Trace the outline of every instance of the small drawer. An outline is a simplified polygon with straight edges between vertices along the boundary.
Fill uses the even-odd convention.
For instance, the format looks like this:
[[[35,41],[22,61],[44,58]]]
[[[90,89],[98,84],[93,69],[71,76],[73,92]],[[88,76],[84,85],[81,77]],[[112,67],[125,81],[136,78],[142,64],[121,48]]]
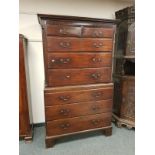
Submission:
[[[112,110],[112,100],[100,100],[102,101],[85,102],[69,104],[63,105],[47,106],[45,108],[46,119],[47,121],[61,119],[65,118],[69,118],[81,116],[95,114],[106,112],[111,112]]]
[[[81,50],[81,46],[80,42],[81,40],[77,38],[73,38],[69,37],[70,38],[55,37],[49,37],[48,35],[47,40],[47,46],[48,52],[55,52],[59,51],[57,52],[61,51],[59,52],[65,51],[69,52],[72,51],[76,51]]]
[[[61,86],[59,92],[57,89],[53,88],[46,88],[44,92],[45,104],[45,106],[62,105],[73,103],[83,102],[94,101],[105,100],[112,99],[113,95],[113,85],[107,86],[102,86],[100,87],[96,85],[95,87],[92,87],[88,85],[89,86],[85,86],[85,88],[82,88],[82,86],[75,90],[74,89],[73,87],[61,88]]]
[[[67,53],[48,53],[48,68],[56,69],[71,68],[90,68],[107,67],[111,67],[112,65],[112,55],[111,51],[110,53],[84,53],[86,54],[80,53],[69,53],[65,52]]]
[[[45,28],[46,32],[46,35],[50,36],[48,35],[57,36],[63,36],[68,37],[66,36],[76,37],[80,37],[81,35],[81,27],[66,26],[56,25],[47,25],[46,30]]]
[[[83,116],[72,118],[57,120],[51,121],[47,121],[46,126],[46,130],[47,136],[63,135],[64,134],[68,133],[72,133],[80,131],[92,129],[106,127],[111,125],[111,112],[107,113],[105,113],[93,115]]]
[[[82,37],[86,37],[99,38],[113,38],[114,33],[114,29],[110,28],[96,28],[88,27],[84,27],[82,33]]]
[[[113,43],[112,39],[106,38],[101,38],[103,39],[99,38],[91,38],[87,39],[89,38],[85,39],[86,38],[82,39],[82,45],[81,43],[82,48],[81,46],[82,51],[91,51],[106,52],[104,51],[108,52],[113,50]]]
[[[106,38],[99,39],[95,38],[74,38],[70,37],[66,38],[58,37],[53,37],[47,36],[47,48],[48,52],[61,52],[65,51],[70,52],[87,52],[87,51],[91,52],[98,51],[102,52],[106,51],[107,52],[112,51],[113,47],[113,44],[112,39]]]
[[[48,71],[47,82],[48,86],[67,86],[71,85],[88,84],[103,83],[107,83],[112,81],[111,72],[111,67],[105,67],[101,68],[93,68],[75,69],[58,69],[60,70],[54,69],[48,69]]]

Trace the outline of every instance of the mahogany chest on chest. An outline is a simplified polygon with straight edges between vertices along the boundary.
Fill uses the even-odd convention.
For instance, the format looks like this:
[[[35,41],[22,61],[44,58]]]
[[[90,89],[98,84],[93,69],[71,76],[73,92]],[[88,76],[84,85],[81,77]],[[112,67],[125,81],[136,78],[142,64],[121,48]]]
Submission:
[[[102,130],[107,135],[111,135],[112,129],[111,125],[113,89],[112,76],[112,57],[115,32],[115,21],[111,20],[97,19],[79,17],[45,15],[38,14],[39,22],[42,28],[44,57],[45,75],[45,86],[44,93],[45,109],[46,131],[46,147],[49,147],[53,145],[55,139],[63,136],[95,130]]]

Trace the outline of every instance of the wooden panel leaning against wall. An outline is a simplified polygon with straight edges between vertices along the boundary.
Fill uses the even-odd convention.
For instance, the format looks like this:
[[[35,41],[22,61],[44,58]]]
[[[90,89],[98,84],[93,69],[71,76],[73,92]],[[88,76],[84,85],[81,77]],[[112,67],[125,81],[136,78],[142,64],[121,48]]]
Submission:
[[[26,50],[27,40],[24,36],[20,34],[19,37],[19,135],[20,139],[24,139],[26,142],[31,141],[32,141],[33,131],[32,119],[31,117],[32,115],[30,105],[31,107],[30,98],[29,80],[28,71],[27,52]]]

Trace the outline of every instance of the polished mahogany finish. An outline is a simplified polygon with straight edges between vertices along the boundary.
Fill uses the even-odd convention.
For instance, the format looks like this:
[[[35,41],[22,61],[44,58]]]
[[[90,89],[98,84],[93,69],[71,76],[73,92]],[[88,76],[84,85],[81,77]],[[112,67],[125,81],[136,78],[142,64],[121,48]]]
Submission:
[[[52,136],[67,134],[65,133],[77,132],[82,130],[86,130],[96,128],[100,128],[108,126],[112,125],[111,124],[111,112],[107,113],[105,113],[93,115],[90,115],[77,117],[65,119],[56,120],[47,122],[47,129],[46,127],[47,136],[49,136],[54,135]]]
[[[82,36],[85,37],[90,37],[93,38],[91,37],[96,38],[113,38],[114,32],[115,31],[111,28],[96,28],[84,27],[83,29]]]
[[[46,33],[49,37],[50,35],[53,36],[63,36],[68,37],[66,36],[73,37],[80,37],[81,35],[81,27],[66,26],[56,25],[50,25],[46,27]]]
[[[57,69],[48,70],[48,78],[47,80],[48,86],[61,86],[85,84],[103,83],[103,82],[107,83],[111,82],[111,69],[110,67],[107,67],[103,68],[99,68],[75,69],[61,69],[57,70]]]
[[[86,37],[91,38],[113,38],[114,32],[115,31],[111,28],[102,28],[86,27],[83,28],[79,26],[74,27],[76,26],[69,26],[53,25],[48,25],[48,27],[46,27],[46,33],[49,37],[50,35],[53,36],[57,36],[74,37],[81,37],[88,38]]]
[[[87,85],[86,87],[82,88],[83,87],[78,88],[74,87],[62,88],[61,87],[57,90],[53,88],[50,89],[48,88],[45,89],[45,105],[47,106],[58,105],[72,103],[85,102],[92,101],[96,101],[103,100],[112,99],[113,93],[113,86],[112,84],[108,86],[103,86],[103,84],[100,85],[102,86],[94,85],[96,86],[91,86]],[[60,89],[61,88],[61,91]]]
[[[98,113],[111,112],[112,108],[112,99],[108,100],[104,100],[89,102],[84,102],[69,104],[53,106],[45,107],[45,112],[47,121],[66,118],[72,117],[76,117],[85,115],[98,114]]]
[[[73,51],[112,51],[113,44],[112,39],[106,38],[99,39],[89,38],[73,38],[69,37],[67,38],[54,37],[48,36],[47,39],[47,48],[49,52],[64,51],[70,52]]]
[[[39,21],[42,27],[45,71],[45,87],[44,91],[45,109],[46,131],[46,147],[51,147],[54,143],[55,139],[59,137],[65,136],[77,133],[86,132],[96,130],[104,130],[104,134],[108,136],[112,134],[111,120],[112,114],[112,102],[113,95],[112,72],[112,56],[115,32],[115,21],[111,20],[97,19],[79,17],[44,15],[39,15]]]
[[[83,57],[83,53],[77,53],[79,52],[74,53],[70,53],[66,52],[64,53],[48,53],[48,68],[58,69],[71,68],[90,68],[107,67],[111,67],[112,65],[112,53],[93,53],[85,53],[85,57]]]
[[[28,83],[29,85],[27,78],[28,80],[28,74],[27,59],[26,54],[27,56],[26,46],[27,42],[26,38],[22,35],[20,33],[19,38],[19,134],[20,138],[24,138],[26,142],[27,141],[31,141],[32,139],[32,125],[30,121],[30,117],[29,116],[31,111],[29,109],[30,104],[29,97],[30,97],[29,94]]]

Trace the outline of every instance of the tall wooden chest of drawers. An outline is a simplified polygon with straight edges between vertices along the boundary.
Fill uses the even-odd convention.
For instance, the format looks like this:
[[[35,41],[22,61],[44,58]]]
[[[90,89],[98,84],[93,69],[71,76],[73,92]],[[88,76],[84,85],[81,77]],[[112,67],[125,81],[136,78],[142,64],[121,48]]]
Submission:
[[[44,91],[45,109],[46,131],[46,147],[51,147],[56,139],[63,136],[79,133],[97,130],[102,130],[107,136],[112,134],[112,129],[111,125],[113,94],[112,71],[112,57],[115,32],[115,21],[111,20],[97,19],[81,17],[46,15],[39,14],[38,18],[42,28],[44,57],[45,75],[45,87]]]

